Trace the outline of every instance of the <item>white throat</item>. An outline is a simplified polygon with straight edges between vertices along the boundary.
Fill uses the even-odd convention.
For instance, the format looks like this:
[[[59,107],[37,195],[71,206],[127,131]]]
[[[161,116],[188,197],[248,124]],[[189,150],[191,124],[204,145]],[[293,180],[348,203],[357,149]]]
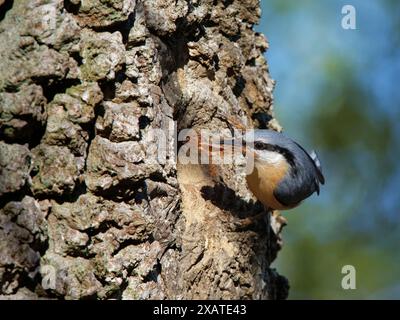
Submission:
[[[283,155],[277,152],[264,150],[262,151],[256,151],[259,158],[259,161],[265,162],[271,165],[276,166],[280,165],[282,162],[286,162],[286,161]]]

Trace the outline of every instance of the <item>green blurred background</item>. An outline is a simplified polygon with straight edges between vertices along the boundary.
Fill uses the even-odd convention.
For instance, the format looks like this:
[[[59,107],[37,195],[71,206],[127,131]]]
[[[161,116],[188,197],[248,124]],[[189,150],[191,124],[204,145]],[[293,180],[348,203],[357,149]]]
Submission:
[[[266,53],[271,75],[277,81],[274,93],[275,103],[275,113],[287,134],[309,149],[315,148],[319,153],[327,183],[323,186],[319,198],[315,195],[298,208],[284,213],[289,223],[284,232],[284,246],[273,266],[290,280],[290,299],[400,299],[400,168],[398,162],[400,144],[400,1],[369,0],[331,1],[307,0],[261,0],[262,18],[256,29],[266,35],[270,43],[270,48]],[[356,30],[346,30],[341,27],[342,5],[351,4],[356,8]],[[349,264],[356,268],[356,290],[342,290],[342,266]]]

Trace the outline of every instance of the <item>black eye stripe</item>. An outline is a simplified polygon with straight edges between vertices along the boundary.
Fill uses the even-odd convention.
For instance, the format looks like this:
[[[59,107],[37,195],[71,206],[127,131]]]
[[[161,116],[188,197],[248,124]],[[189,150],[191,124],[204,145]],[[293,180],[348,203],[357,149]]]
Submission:
[[[254,148],[257,150],[265,150],[273,152],[276,152],[284,156],[288,163],[294,168],[296,167],[293,153],[289,150],[285,148],[276,145],[270,144],[260,141],[255,141],[254,144]]]

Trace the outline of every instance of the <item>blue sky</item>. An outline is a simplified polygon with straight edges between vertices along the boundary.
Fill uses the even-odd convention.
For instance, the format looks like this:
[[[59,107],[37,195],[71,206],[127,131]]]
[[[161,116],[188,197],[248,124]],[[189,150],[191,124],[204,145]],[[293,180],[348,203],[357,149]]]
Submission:
[[[320,155],[328,183],[322,188],[320,197],[313,196],[300,207],[285,214],[289,219],[289,226],[284,235],[288,248],[278,257],[277,266],[290,274],[292,270],[287,265],[291,258],[284,252],[291,252],[289,247],[310,237],[322,244],[347,239],[351,248],[351,241],[359,236],[369,239],[351,249],[370,252],[372,258],[383,253],[388,256],[386,263],[396,266],[400,263],[400,253],[392,246],[400,241],[400,165],[393,169],[389,165],[396,164],[400,149],[400,29],[400,6],[395,2],[375,0],[333,1],[303,0],[299,1],[263,0],[261,22],[255,29],[265,34],[271,45],[266,55],[272,78],[276,80],[274,95],[275,113],[286,133],[309,149],[324,150]],[[314,123],[317,109],[322,110],[327,118],[341,105],[329,102],[329,108],[323,105],[320,92],[328,93],[325,101],[340,100],[343,84],[338,81],[344,77],[354,82],[364,95],[365,105],[358,107],[367,117],[376,132],[388,129],[378,127],[383,124],[389,127],[394,137],[388,148],[381,148],[381,154],[367,148],[380,148],[372,143],[374,131],[360,136],[365,140],[355,141],[350,149],[326,150],[307,127]],[[342,7],[345,3],[353,5],[356,10],[357,30],[345,30],[341,27]],[[367,290],[361,294],[371,297],[394,295],[399,291],[399,285],[391,283],[386,286],[379,284],[371,293]],[[392,172],[386,180],[380,176],[386,168]],[[379,264],[368,277],[378,277]],[[387,279],[400,278],[400,271]],[[347,130],[338,123],[337,130]],[[303,296],[293,288],[296,297]],[[345,162],[340,163],[342,150]],[[330,288],[321,288],[329,293]]]

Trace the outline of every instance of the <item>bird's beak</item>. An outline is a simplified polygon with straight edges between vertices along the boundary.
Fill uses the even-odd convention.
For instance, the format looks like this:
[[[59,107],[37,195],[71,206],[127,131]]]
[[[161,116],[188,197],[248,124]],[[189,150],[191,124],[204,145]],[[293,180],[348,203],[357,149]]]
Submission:
[[[224,138],[217,141],[208,142],[200,143],[200,148],[205,151],[209,152],[211,154],[219,153],[220,155],[229,154],[227,155],[237,156],[242,155],[244,156],[255,153],[246,143],[243,139],[231,138]]]

